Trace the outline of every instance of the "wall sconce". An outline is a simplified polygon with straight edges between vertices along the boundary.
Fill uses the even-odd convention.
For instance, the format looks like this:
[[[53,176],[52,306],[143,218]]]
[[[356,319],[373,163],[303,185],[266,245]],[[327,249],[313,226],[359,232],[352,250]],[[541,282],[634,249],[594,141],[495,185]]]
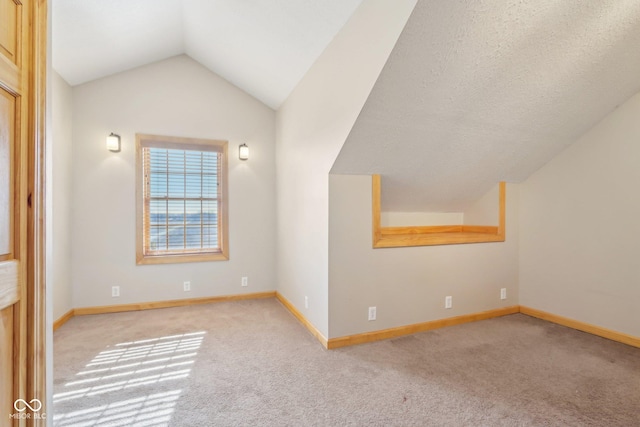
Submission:
[[[108,150],[114,152],[121,152],[120,136],[112,132],[109,136],[106,137],[106,145]]]
[[[239,159],[245,161],[243,160],[247,160],[249,157],[249,147],[245,144],[243,144],[239,146]]]

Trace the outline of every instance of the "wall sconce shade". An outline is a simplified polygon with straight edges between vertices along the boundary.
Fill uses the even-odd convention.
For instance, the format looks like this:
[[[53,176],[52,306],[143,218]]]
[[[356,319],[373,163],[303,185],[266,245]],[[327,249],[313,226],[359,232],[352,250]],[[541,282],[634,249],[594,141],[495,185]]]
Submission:
[[[239,159],[242,160],[247,160],[249,157],[249,147],[245,144],[243,144],[239,146]]]
[[[107,135],[106,141],[107,149],[113,152],[121,152],[120,136],[112,132],[108,137]]]

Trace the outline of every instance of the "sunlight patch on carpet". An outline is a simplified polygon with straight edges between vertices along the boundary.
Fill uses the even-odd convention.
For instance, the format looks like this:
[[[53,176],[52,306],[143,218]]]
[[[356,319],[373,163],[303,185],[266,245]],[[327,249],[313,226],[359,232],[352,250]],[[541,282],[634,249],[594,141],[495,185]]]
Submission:
[[[126,426],[153,427],[168,426],[182,390],[172,385],[175,381],[186,379],[191,373],[198,351],[202,344],[206,331],[195,332],[120,343],[108,347],[93,358],[82,371],[75,374],[77,378],[64,384],[65,390],[54,394],[53,402],[66,410],[54,413],[54,425],[63,427],[104,426]],[[156,385],[166,383],[170,390],[157,392],[157,388],[153,388],[154,393],[148,394],[146,386]]]

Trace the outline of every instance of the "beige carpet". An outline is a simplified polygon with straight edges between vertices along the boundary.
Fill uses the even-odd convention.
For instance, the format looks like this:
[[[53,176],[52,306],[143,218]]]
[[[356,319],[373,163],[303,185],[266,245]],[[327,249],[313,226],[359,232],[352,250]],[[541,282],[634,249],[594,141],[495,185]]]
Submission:
[[[496,426],[640,426],[640,350],[519,314],[375,343],[327,351],[274,299],[269,299],[73,318],[54,334],[54,426]]]

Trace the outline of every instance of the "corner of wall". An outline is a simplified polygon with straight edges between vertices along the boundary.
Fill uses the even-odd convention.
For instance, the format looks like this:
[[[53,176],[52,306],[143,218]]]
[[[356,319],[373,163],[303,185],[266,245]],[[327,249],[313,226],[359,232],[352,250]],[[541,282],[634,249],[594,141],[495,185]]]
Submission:
[[[483,196],[467,209],[464,212],[464,218],[463,223],[466,225],[498,225],[499,219],[498,198],[499,200],[499,185],[497,184]],[[506,194],[510,194],[508,190]]]
[[[628,334],[640,336],[638,269],[640,225],[640,199],[638,195],[640,147],[637,140],[640,133],[640,92],[620,106],[566,149],[527,179],[521,186],[521,196],[519,278],[521,290],[521,304],[536,309]]]
[[[276,119],[277,159],[277,210],[278,214],[277,263],[278,291],[286,298],[326,337],[328,330],[328,274],[329,172],[360,111],[415,5],[416,0],[389,2],[380,0],[362,2],[349,20],[313,65],[278,111]]]
[[[48,204],[47,219],[48,223],[47,244],[51,249],[51,253],[47,257],[47,268],[51,270],[47,281],[50,285],[53,307],[53,320],[58,319],[73,308],[73,303],[71,269],[71,243],[72,165],[72,135],[73,119],[72,89],[56,71],[51,68],[48,102],[50,102],[49,137],[47,153],[51,156],[50,161],[47,165],[47,184]]]

